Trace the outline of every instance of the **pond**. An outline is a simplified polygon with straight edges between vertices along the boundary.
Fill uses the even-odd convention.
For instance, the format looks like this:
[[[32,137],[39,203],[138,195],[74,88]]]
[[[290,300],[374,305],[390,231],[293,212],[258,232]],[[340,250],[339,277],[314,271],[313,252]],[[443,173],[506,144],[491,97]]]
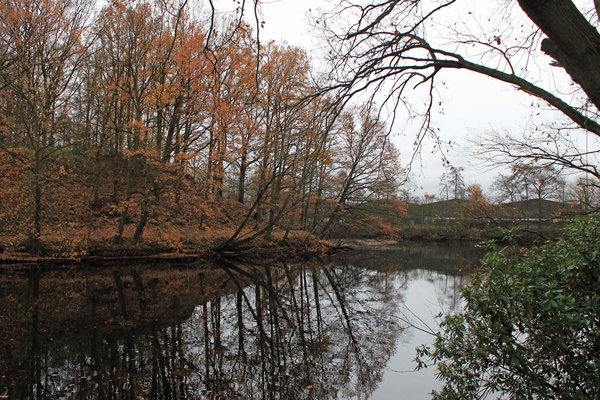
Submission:
[[[409,243],[392,250],[348,252],[304,263],[276,263],[220,261],[209,264],[166,264],[79,266],[48,269],[3,269],[0,279],[0,398],[65,399],[310,399],[428,399],[432,389],[440,387],[432,368],[414,372],[415,347],[431,340],[438,312],[452,313],[461,307],[459,292],[481,255],[478,249],[455,244],[443,246]]]

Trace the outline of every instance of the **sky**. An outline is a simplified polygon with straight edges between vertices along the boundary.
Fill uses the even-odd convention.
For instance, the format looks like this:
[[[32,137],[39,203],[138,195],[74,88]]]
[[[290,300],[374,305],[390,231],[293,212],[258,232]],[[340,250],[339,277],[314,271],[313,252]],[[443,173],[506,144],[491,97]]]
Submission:
[[[523,131],[531,115],[530,96],[510,86],[476,74],[463,71],[443,71],[439,76],[445,85],[438,85],[440,95],[443,101],[443,113],[435,113],[433,120],[434,126],[439,129],[443,142],[454,142],[445,154],[452,166],[464,168],[463,176],[466,184],[479,183],[486,192],[499,172],[506,173],[504,169],[490,169],[482,166],[480,161],[465,158],[462,154],[466,154],[470,151],[466,138],[478,132],[491,129],[517,131]],[[318,15],[319,8],[327,7],[329,3],[325,0],[264,0],[262,4],[262,18],[264,25],[260,32],[261,41],[274,40],[280,43],[284,41],[303,48],[313,55],[318,56],[319,42],[312,34],[308,15]],[[412,165],[412,180],[417,184],[414,194],[422,198],[425,193],[436,194],[440,191],[440,177],[445,172],[439,151],[433,149],[434,142],[430,140],[425,142],[419,161]],[[403,165],[410,159],[415,128],[401,121],[391,128],[392,140],[400,150]],[[466,0],[467,6],[480,12],[484,4],[495,5],[499,2]],[[540,60],[546,64],[551,60]]]

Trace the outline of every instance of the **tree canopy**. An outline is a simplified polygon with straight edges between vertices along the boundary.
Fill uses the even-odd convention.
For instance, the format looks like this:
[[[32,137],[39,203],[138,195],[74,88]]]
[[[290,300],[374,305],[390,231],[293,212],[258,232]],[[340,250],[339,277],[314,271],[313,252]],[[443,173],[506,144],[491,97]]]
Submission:
[[[332,95],[318,93],[310,60],[306,51],[292,45],[259,42],[258,30],[241,17],[217,16],[211,2],[208,14],[196,13],[186,1],[155,1],[111,2],[96,8],[94,1],[66,0],[0,1],[0,159],[3,183],[0,194],[4,209],[0,215],[0,234],[28,235],[28,247],[36,254],[44,253],[42,238],[59,233],[76,238],[84,246],[92,235],[109,236],[116,246],[128,239],[138,247],[149,225],[168,241],[179,243],[190,234],[190,229],[201,230],[219,220],[233,232],[219,247],[227,249],[276,230],[305,230],[321,236],[333,229],[343,214],[353,213],[349,205],[381,200],[395,201],[401,169],[398,150],[385,138],[385,124],[369,104],[345,109],[334,103]]]

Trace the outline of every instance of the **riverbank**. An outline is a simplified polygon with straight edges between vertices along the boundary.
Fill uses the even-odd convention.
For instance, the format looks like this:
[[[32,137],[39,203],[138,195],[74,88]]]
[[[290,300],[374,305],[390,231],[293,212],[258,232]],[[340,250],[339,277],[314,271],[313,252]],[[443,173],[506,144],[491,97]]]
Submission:
[[[173,263],[224,257],[245,257],[269,259],[308,257],[328,254],[345,249],[390,250],[403,241],[438,242],[454,241],[475,243],[493,240],[503,241],[507,233],[489,224],[479,224],[472,222],[458,224],[405,226],[398,230],[398,234],[392,237],[371,237],[333,238],[329,240],[322,240],[304,231],[274,231],[268,236],[259,236],[241,246],[231,248],[226,251],[216,250],[236,232],[231,228],[195,230],[185,236],[165,235],[165,229],[148,230],[147,235],[137,245],[127,239],[115,244],[113,236],[96,234],[92,237],[87,238],[80,232],[64,232],[60,234],[48,235],[42,238],[42,248],[40,254],[32,254],[27,245],[27,238],[23,236],[0,236],[0,264],[71,264],[86,263],[91,264],[112,261],[132,262],[157,261]],[[558,221],[514,227],[513,239],[523,245],[538,244],[558,236],[563,223]],[[242,232],[241,238],[252,235],[252,231]]]
[[[40,254],[32,254],[27,245],[27,238],[23,236],[0,236],[0,264],[70,264],[87,263],[91,264],[109,261],[138,262],[146,261],[177,262],[188,262],[196,260],[205,260],[223,257],[260,257],[266,259],[305,257],[328,254],[337,250],[338,246],[329,241],[319,239],[303,231],[274,232],[268,237],[258,237],[243,246],[226,251],[217,251],[218,246],[226,241],[235,232],[231,229],[208,229],[191,237],[175,240],[166,238],[152,232],[137,245],[126,239],[116,244],[111,237],[96,237],[92,239],[77,239],[78,235],[67,237],[60,235],[47,236],[42,239],[42,250]]]
[[[501,225],[487,221],[467,220],[462,220],[454,223],[450,222],[438,225],[416,225],[404,227],[402,231],[402,240],[437,242],[453,241],[466,242],[486,242],[492,240],[500,242],[506,241],[509,232],[512,240],[524,245],[540,244],[548,240],[554,240],[560,236],[566,221],[562,220],[551,220],[539,222],[518,221],[506,223]]]

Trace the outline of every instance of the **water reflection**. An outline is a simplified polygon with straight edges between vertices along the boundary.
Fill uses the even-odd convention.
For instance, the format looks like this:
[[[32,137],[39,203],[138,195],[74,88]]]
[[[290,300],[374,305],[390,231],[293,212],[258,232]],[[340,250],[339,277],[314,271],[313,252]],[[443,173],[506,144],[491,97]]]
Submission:
[[[386,397],[380,388],[390,386],[396,378],[389,376],[400,348],[414,339],[415,334],[432,328],[421,315],[437,307],[449,313],[458,306],[458,291],[474,254],[462,247],[442,248],[408,245],[399,250],[349,253],[312,263],[264,265],[226,261],[204,266],[184,265],[104,266],[57,270],[6,271],[0,277],[1,314],[0,319],[0,398],[209,399],[361,399]],[[406,306],[409,302],[405,295],[415,281],[433,285],[435,294],[422,309],[417,305]]]

